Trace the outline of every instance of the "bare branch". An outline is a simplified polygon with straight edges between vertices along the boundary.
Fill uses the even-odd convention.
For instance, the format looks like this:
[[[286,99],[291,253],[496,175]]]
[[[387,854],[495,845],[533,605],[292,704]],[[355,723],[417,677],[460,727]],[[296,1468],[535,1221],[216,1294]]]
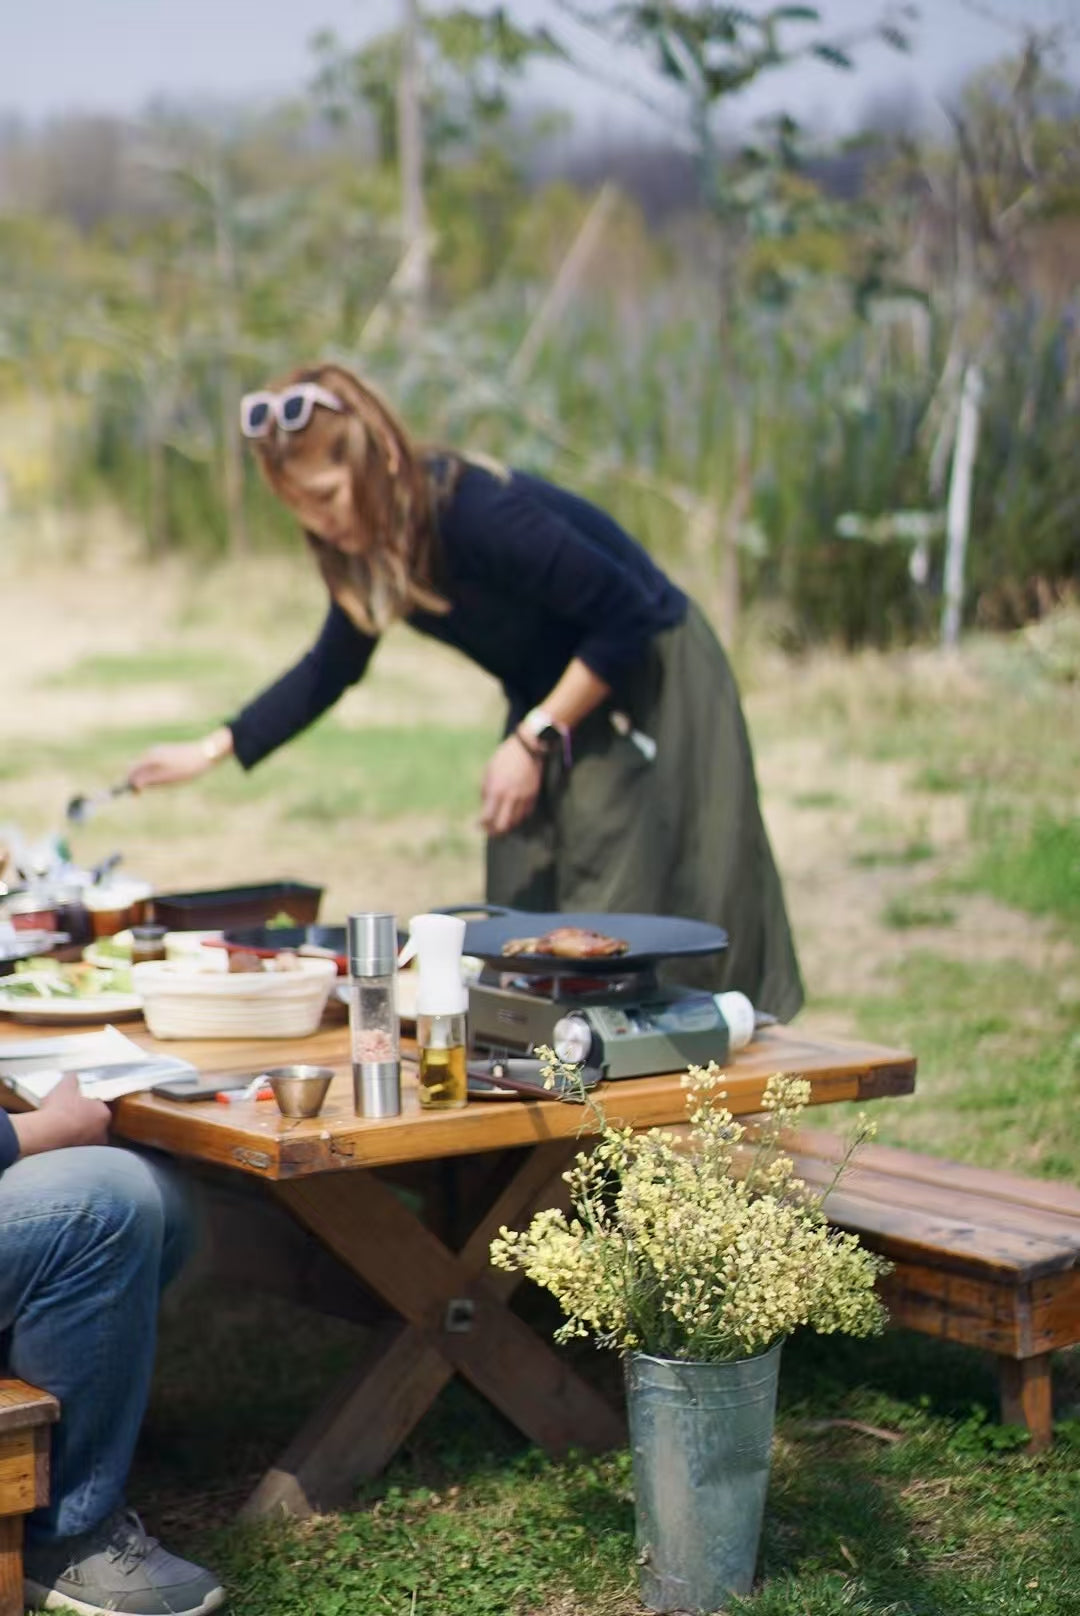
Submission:
[[[947,113],[953,125],[963,166],[968,176],[971,197],[977,225],[985,241],[995,246],[1001,246],[1000,234],[986,195],[983,174],[974,142],[966,121],[959,111],[951,110]]]

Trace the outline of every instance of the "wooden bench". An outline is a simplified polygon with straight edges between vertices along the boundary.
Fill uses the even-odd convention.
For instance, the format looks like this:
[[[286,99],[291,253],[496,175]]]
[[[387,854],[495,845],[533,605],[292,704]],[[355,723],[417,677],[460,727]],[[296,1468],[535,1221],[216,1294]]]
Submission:
[[[831,1223],[853,1233],[896,1266],[880,1287],[892,1324],[990,1351],[997,1356],[1002,1420],[1028,1428],[1032,1450],[1043,1450],[1052,1442],[1051,1352],[1080,1344],[1080,1191],[1072,1185],[977,1168],[900,1149],[870,1145],[861,1148],[824,1206]],[[784,1147],[794,1158],[798,1175],[814,1188],[826,1188],[844,1151],[840,1137],[824,1131],[800,1129],[785,1135]]]
[[[0,1377],[0,1616],[21,1616],[25,1608],[22,1565],[23,1517],[48,1501],[50,1426],[60,1415],[56,1398],[20,1380]]]

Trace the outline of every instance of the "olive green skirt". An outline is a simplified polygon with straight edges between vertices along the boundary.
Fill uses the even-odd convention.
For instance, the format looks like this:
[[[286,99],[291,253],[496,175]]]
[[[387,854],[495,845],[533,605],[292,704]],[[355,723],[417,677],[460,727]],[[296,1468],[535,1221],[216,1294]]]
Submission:
[[[536,810],[519,828],[487,843],[487,901],[534,911],[651,913],[695,918],[721,925],[730,936],[727,951],[710,959],[673,961],[662,970],[669,980],[714,991],[739,989],[760,1009],[787,1021],[801,1008],[803,989],[780,881],[761,815],[751,748],[736,684],[724,651],[700,611],[691,604],[684,623],[657,636],[635,676],[575,730],[573,765],[551,758]],[[627,714],[634,730],[656,743],[654,757],[612,723],[612,711]]]

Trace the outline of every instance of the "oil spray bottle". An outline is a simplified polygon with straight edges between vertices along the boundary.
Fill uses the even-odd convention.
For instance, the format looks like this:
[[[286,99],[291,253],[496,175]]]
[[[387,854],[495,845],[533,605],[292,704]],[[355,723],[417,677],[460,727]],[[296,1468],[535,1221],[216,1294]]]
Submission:
[[[452,1109],[464,1107],[467,1101],[467,989],[462,977],[462,954],[466,921],[452,916],[436,914],[414,915],[409,926],[410,935],[399,964],[415,955],[418,962],[417,1011],[417,1036],[421,1106],[428,1109]]]

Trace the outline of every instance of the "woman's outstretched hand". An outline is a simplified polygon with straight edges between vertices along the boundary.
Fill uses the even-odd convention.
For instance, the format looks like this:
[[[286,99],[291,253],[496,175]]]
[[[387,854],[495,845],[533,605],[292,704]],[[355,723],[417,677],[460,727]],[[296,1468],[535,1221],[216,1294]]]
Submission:
[[[130,767],[127,777],[129,784],[137,791],[152,787],[179,783],[196,778],[232,753],[232,734],[227,728],[222,728],[201,740],[157,744],[149,750]]]
[[[485,770],[482,785],[481,827],[490,835],[497,836],[508,832],[524,821],[532,811],[539,793],[543,771],[542,758],[533,758],[515,735],[509,735],[495,750]]]

